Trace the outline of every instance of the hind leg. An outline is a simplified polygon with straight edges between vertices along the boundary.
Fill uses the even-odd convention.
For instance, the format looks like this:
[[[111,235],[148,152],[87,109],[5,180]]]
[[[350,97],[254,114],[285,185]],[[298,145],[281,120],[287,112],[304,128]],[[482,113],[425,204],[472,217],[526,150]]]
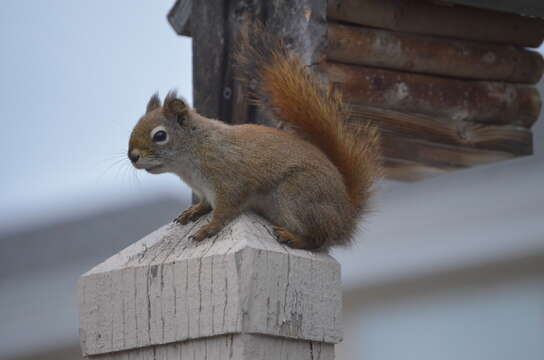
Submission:
[[[311,249],[317,247],[305,230],[306,227],[303,221],[298,220],[299,211],[295,211],[297,206],[292,204],[293,200],[282,200],[277,191],[259,198],[257,202],[251,206],[251,209],[268,220],[273,224],[273,231],[276,238],[279,243],[284,244],[290,247],[300,249]]]
[[[274,226],[274,232],[279,242],[296,249],[317,249],[323,246],[336,227],[334,223],[338,215],[331,205],[331,197],[336,195],[324,194],[319,186],[309,188],[307,184],[307,178],[301,174],[300,178],[292,176],[281,184],[271,193],[261,200],[256,212],[269,220]]]
[[[294,248],[314,250],[337,243],[344,243],[353,230],[354,217],[350,201],[347,195],[343,181],[339,174],[335,176],[321,170],[307,169],[307,170],[294,173],[287,177],[270,193],[261,202],[260,213],[276,226],[274,230],[279,242]],[[308,179],[315,179],[309,183]]]

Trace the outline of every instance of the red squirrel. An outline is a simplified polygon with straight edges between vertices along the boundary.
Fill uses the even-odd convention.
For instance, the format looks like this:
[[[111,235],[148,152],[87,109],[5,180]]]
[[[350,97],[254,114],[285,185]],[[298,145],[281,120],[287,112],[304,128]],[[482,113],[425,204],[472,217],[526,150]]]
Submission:
[[[378,128],[370,124],[354,126],[347,123],[348,112],[339,94],[329,89],[303,63],[299,56],[290,52],[277,40],[276,46],[264,47],[245,37],[236,58],[245,77],[257,81],[259,103],[272,113],[274,117],[292,128],[294,134],[270,127],[249,124],[231,125],[201,116],[173,91],[169,92],[162,104],[156,93],[148,102],[145,115],[139,120],[130,137],[128,155],[134,167],[153,174],[175,173],[197,194],[199,201],[176,218],[176,222],[187,224],[212,211],[211,221],[200,227],[192,237],[196,241],[201,241],[216,234],[243,211],[251,210],[272,222],[277,240],[293,248],[308,249],[321,249],[349,243],[361,217],[367,210],[374,183],[381,176],[380,143]],[[265,36],[261,40],[270,45]]]

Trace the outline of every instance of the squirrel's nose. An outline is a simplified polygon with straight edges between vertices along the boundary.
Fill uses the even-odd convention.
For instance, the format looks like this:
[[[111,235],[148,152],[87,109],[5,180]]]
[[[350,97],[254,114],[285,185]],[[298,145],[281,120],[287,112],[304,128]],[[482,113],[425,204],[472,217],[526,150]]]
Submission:
[[[136,163],[140,157],[140,152],[138,150],[134,149],[133,150],[129,150],[128,155],[128,156],[132,163]]]

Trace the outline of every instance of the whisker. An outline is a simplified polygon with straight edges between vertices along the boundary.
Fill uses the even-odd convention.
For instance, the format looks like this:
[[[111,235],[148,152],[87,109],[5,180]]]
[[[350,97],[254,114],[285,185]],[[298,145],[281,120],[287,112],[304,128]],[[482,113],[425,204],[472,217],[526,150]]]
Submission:
[[[101,160],[100,163],[106,163],[111,164],[111,161],[121,161],[127,159],[127,156],[125,151],[120,151],[122,152],[118,152],[108,155],[104,156]]]
[[[107,165],[105,169],[101,171],[100,175],[97,177],[96,182],[98,183],[103,179],[106,174],[110,172],[113,168],[115,168],[119,169],[119,166],[126,164],[127,159],[123,158],[122,158],[115,160],[111,161],[109,165]]]
[[[115,154],[109,155],[104,157],[103,160],[108,160],[115,159],[126,158],[127,156],[127,155],[123,153],[124,154]]]
[[[127,164],[124,161],[118,168],[116,173],[115,176],[117,179],[121,179],[122,182],[124,182],[124,180],[121,175],[126,167]]]
[[[133,176],[132,177],[133,181],[135,181],[135,183],[136,187],[141,188],[141,182],[138,176],[138,173],[136,169],[134,167],[131,172]]]

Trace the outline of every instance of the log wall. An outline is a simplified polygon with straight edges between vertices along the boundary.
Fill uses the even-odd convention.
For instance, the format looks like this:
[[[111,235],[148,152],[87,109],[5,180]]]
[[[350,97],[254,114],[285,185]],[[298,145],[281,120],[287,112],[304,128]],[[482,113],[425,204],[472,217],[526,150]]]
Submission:
[[[538,47],[544,37],[544,20],[516,15],[422,0],[328,0],[328,46],[326,50],[327,61],[321,66],[330,86],[340,91],[351,109],[351,120],[355,122],[372,121],[382,128],[385,162],[388,178],[411,180],[441,172],[469,167],[532,154],[532,134],[530,129],[541,112],[541,97],[534,85],[542,78],[544,62],[540,54],[525,47]]]

